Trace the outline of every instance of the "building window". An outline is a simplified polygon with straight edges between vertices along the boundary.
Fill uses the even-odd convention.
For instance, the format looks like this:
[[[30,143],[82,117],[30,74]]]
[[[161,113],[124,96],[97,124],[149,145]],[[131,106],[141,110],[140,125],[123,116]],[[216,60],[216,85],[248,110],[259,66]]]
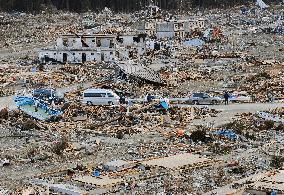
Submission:
[[[97,42],[97,47],[101,47],[101,40],[97,40],[97,41],[96,44]]]
[[[106,97],[106,94],[104,93],[84,93],[84,97]]]
[[[63,38],[63,46],[68,47],[68,39],[67,38]]]
[[[114,47],[114,43],[113,40],[110,40],[110,48],[113,48]]]

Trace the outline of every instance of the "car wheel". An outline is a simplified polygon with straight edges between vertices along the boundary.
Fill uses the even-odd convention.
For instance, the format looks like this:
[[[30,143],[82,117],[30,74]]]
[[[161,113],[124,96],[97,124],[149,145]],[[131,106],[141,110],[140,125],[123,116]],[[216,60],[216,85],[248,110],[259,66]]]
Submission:
[[[213,100],[212,103],[212,105],[217,105],[219,103],[215,100]]]
[[[108,101],[108,105],[112,106],[113,104],[114,106],[114,103],[110,101],[109,103]]]
[[[196,101],[193,101],[194,106],[195,105],[198,105],[199,103],[199,102],[195,100]]]
[[[92,105],[92,102],[88,101],[87,100],[87,105],[90,106]]]

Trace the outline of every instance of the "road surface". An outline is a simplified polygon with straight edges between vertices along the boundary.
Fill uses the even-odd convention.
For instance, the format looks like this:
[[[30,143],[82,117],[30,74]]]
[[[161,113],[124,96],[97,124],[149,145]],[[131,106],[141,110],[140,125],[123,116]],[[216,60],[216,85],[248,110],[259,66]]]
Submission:
[[[284,107],[284,103],[243,103],[245,104],[241,104],[219,105],[208,105],[209,108],[214,109],[220,110],[223,112],[221,112],[216,116],[218,117],[207,117],[203,119],[199,119],[193,120],[191,125],[203,125],[212,124],[216,126],[222,125],[232,121],[236,114],[247,112],[255,113],[259,111],[265,111],[279,107]],[[4,109],[2,108],[7,107],[10,109],[15,109],[16,107],[13,101],[13,96],[10,96],[6,97],[1,97],[0,100],[0,109]],[[78,84],[75,85],[58,89],[57,90],[59,93],[63,93],[73,91],[77,89]],[[91,81],[90,83],[84,84],[83,87],[86,88],[90,87],[93,83]],[[181,106],[190,106],[188,105],[178,105]],[[203,106],[199,106],[197,107],[201,107]]]
[[[218,117],[207,117],[203,119],[197,119],[192,121],[192,125],[206,125],[211,123],[215,126],[219,126],[227,123],[233,121],[233,118],[238,114],[246,112],[255,113],[259,111],[265,111],[279,107],[284,107],[284,103],[244,103],[242,104],[219,105],[209,105],[208,108],[215,109],[223,111],[221,112],[216,116]],[[203,106],[198,106],[201,107]]]

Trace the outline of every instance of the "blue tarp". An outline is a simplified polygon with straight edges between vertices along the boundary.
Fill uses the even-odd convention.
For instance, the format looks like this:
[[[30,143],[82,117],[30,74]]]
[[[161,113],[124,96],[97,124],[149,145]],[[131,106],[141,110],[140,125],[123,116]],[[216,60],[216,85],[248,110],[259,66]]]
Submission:
[[[47,120],[51,118],[49,117],[55,116],[59,116],[63,113],[59,110],[53,109],[49,107],[48,106],[48,105],[35,98],[31,97],[23,96],[16,96],[14,99],[14,101],[17,107],[19,107],[19,109],[23,111],[29,115],[37,119],[42,120]],[[40,111],[36,112],[34,108],[35,108],[35,104],[37,100],[38,104],[38,108],[41,109]]]
[[[238,139],[238,135],[232,131],[230,130],[221,130],[213,132],[213,134],[225,137],[232,140],[236,140]]]
[[[187,46],[202,46],[204,43],[204,41],[200,39],[196,38],[197,39],[192,39],[184,42],[184,45]]]
[[[169,106],[167,102],[163,101],[159,103],[161,104],[160,105],[165,109],[169,109]]]

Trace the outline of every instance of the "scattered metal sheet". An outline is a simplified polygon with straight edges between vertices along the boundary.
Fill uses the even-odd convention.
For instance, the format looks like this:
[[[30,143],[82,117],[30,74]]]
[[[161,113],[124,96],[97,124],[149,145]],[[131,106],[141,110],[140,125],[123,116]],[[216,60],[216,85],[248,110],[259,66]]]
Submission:
[[[141,64],[139,64],[128,62],[119,62],[121,63],[117,63],[117,66],[127,75],[136,78],[144,80],[155,83],[164,84],[164,82],[158,73],[152,69],[148,67]]]

